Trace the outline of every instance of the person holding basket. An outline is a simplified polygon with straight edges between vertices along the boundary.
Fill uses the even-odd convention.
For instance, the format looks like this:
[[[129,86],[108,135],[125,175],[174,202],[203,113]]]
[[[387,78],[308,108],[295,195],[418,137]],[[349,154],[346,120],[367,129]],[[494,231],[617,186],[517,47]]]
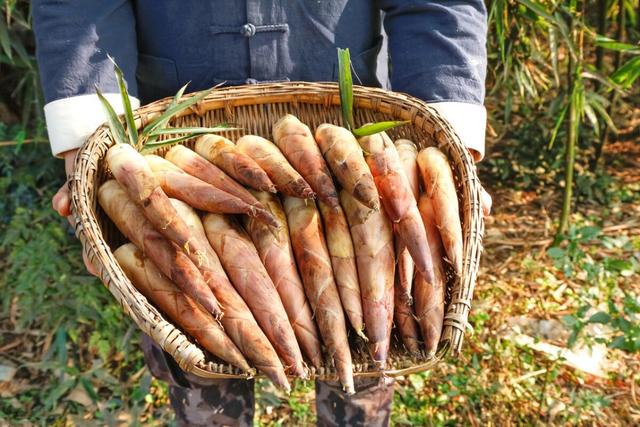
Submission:
[[[175,94],[187,81],[191,92],[219,84],[236,85],[291,81],[336,81],[338,77],[336,47],[349,48],[356,81],[362,85],[388,88],[425,100],[449,122],[477,162],[483,158],[486,121],[485,96],[487,12],[483,1],[352,0],[287,2],[252,0],[243,1],[91,0],[33,0],[32,9],[39,67],[46,104],[44,108],[52,154],[64,159],[67,176],[72,172],[75,154],[84,141],[105,119],[103,108],[95,93],[97,87],[116,109],[121,106],[118,87],[108,55],[113,57],[125,74],[133,108]],[[142,339],[145,360],[153,375],[169,383],[169,392],[178,425],[193,426],[216,425],[253,425],[254,402],[253,380],[206,380],[185,372],[145,334]],[[316,381],[316,401],[318,425],[381,426],[389,424],[393,392],[391,384],[377,379],[356,380],[356,393],[348,397],[335,382]],[[61,216],[71,218],[69,187],[65,184],[52,199],[53,207]],[[488,216],[491,206],[491,197],[483,191],[483,211]],[[95,269],[84,257],[88,271],[95,275]]]

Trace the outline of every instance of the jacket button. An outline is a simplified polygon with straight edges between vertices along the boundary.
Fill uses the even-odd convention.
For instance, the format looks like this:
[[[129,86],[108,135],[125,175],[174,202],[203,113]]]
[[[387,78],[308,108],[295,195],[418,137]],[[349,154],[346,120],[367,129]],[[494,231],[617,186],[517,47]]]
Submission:
[[[245,37],[250,37],[254,36],[256,32],[256,28],[253,24],[249,23],[247,23],[241,27],[240,33]]]

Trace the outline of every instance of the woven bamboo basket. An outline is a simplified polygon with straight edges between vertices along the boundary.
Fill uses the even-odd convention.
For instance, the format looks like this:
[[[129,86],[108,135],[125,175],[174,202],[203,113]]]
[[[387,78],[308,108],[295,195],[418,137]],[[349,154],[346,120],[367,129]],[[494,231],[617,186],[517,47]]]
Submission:
[[[436,145],[447,155],[451,163],[459,194],[464,243],[463,273],[461,278],[448,274],[444,327],[438,352],[428,360],[408,357],[397,337],[393,337],[387,371],[376,370],[366,348],[360,340],[353,339],[351,343],[355,376],[399,376],[430,369],[449,352],[455,356],[461,350],[482,250],[483,222],[480,201],[480,185],[472,158],[451,127],[435,110],[416,98],[380,89],[354,86],[354,117],[357,125],[384,120],[407,120],[411,123],[388,132],[392,138],[408,138],[421,147]],[[107,125],[102,125],[86,142],[77,155],[74,172],[69,180],[72,194],[72,211],[76,226],[76,234],[93,265],[97,268],[101,280],[137,325],[174,358],[183,370],[207,378],[246,378],[245,374],[205,352],[189,337],[169,321],[135,289],[120,267],[112,252],[125,240],[97,203],[96,189],[111,176],[104,160],[107,151],[114,143]],[[314,83],[292,82],[223,88],[214,91],[193,107],[172,120],[171,127],[210,126],[223,122],[233,122],[243,129],[224,135],[233,140],[248,132],[271,139],[271,125],[286,113],[294,114],[312,129],[324,122],[341,124],[338,86],[334,83]],[[136,124],[140,129],[165,110],[171,99],[164,99],[137,109],[134,113]],[[311,372],[312,378],[333,379],[337,377],[335,369],[328,360],[322,368]],[[163,155],[166,150],[160,149],[155,154]],[[192,147],[193,139],[184,143]]]

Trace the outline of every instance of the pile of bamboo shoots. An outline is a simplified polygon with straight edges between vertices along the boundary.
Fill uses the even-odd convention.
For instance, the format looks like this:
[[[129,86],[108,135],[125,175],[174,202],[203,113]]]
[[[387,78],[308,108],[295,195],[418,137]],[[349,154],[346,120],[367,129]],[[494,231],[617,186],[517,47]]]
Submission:
[[[115,257],[136,288],[164,314],[208,352],[252,375],[257,368],[281,388],[289,389],[288,375],[307,379],[310,367],[333,365],[346,392],[353,393],[353,370],[349,339],[365,340],[375,367],[386,369],[394,324],[407,352],[418,358],[435,354],[444,322],[445,262],[455,274],[462,273],[462,235],[455,185],[446,156],[434,147],[418,150],[413,142],[403,139],[394,142],[383,132],[357,139],[348,129],[326,123],[318,127],[314,133],[294,116],[286,115],[273,125],[271,140],[248,134],[234,142],[213,133],[199,137],[193,150],[175,144],[163,157],[141,154],[129,144],[115,144],[105,158],[113,177],[101,185],[98,192],[100,206],[130,242],[115,250]]]

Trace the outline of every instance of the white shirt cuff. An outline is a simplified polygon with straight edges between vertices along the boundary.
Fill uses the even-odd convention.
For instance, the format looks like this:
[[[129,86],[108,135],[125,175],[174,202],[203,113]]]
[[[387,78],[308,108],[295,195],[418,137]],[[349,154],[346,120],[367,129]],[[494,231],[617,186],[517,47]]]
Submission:
[[[485,151],[485,138],[487,117],[486,108],[481,105],[459,102],[439,102],[428,104],[438,112],[438,113],[450,123],[464,145],[471,150],[476,161],[480,161],[484,157]]]
[[[102,105],[96,94],[87,94],[56,100],[48,103],[44,106],[44,110],[51,150],[54,156],[70,150],[79,148],[85,141],[100,125],[106,121],[106,114]],[[122,114],[124,110],[119,93],[106,93],[105,97],[113,107],[117,114]],[[130,97],[132,109],[140,107],[140,101],[134,97]]]

